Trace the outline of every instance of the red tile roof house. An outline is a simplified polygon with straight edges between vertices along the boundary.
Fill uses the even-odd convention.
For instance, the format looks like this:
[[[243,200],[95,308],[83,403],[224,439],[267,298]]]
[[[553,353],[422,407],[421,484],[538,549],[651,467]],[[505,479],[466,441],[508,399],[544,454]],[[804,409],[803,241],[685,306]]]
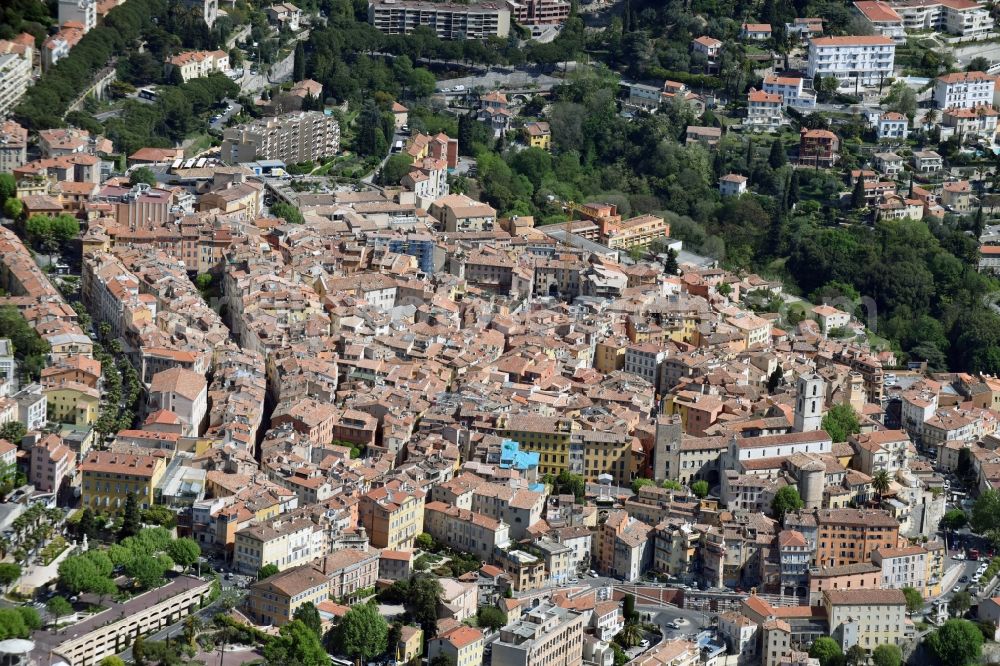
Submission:
[[[772,35],[772,29],[770,24],[764,23],[760,24],[754,23],[744,23],[741,27],[740,38],[761,41],[770,39]]]

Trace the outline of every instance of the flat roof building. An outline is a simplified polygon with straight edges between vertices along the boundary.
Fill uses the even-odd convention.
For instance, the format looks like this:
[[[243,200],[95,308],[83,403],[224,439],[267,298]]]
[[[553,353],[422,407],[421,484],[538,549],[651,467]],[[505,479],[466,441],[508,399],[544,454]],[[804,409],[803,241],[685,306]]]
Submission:
[[[369,23],[381,32],[389,34],[408,34],[418,27],[425,26],[431,28],[441,39],[484,39],[490,37],[506,37],[510,32],[511,12],[506,3],[484,2],[473,4],[440,3],[409,0],[375,0],[369,4]]]

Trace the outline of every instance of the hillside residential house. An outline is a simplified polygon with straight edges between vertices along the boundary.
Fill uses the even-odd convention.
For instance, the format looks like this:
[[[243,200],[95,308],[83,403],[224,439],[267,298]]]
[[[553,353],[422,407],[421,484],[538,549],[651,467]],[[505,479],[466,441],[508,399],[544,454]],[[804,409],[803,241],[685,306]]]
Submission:
[[[719,178],[719,192],[721,196],[726,197],[739,196],[743,194],[747,191],[747,184],[748,180],[746,176],[735,174],[728,174]]]
[[[906,139],[908,135],[909,120],[905,115],[895,112],[888,112],[880,115],[877,125],[877,136],[879,140],[895,140],[902,141]]]

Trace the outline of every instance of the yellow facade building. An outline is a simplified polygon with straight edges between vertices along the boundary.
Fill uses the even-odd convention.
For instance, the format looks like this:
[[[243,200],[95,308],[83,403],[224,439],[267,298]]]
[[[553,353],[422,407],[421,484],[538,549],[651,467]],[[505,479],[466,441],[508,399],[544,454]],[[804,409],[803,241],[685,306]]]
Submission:
[[[154,505],[154,491],[165,471],[166,461],[163,457],[119,453],[111,451],[91,451],[80,466],[82,482],[82,504],[97,513],[115,514],[124,508],[127,497],[130,493],[135,495],[138,505],[142,510]]]
[[[281,626],[291,621],[296,610],[308,601],[315,605],[330,598],[330,579],[320,571],[311,565],[304,565],[271,576],[252,585],[246,603],[247,612],[254,621],[266,625]]]
[[[514,415],[508,419],[502,435],[518,442],[522,450],[539,453],[539,474],[556,476],[563,471],[583,475],[588,482],[596,482],[601,474],[611,474],[617,483],[627,485],[631,470],[631,438],[626,434],[585,429],[572,419],[529,415]]]
[[[524,138],[529,147],[549,150],[551,145],[551,131],[549,123],[545,122],[530,122],[525,124],[524,129]]]
[[[78,426],[93,425],[99,417],[100,405],[100,397],[97,389],[75,381],[69,381],[47,387],[43,390],[47,398],[48,419],[55,422],[72,424]]]
[[[372,546],[394,550],[411,550],[415,537],[423,531],[425,497],[426,493],[422,490],[409,487],[396,479],[383,486],[372,490],[361,498],[359,506],[359,524],[366,529]]]
[[[626,350],[630,343],[627,338],[619,337],[618,338],[610,337],[597,343],[595,347],[594,368],[603,373],[607,374],[624,369]]]
[[[446,656],[454,666],[480,666],[482,662],[484,643],[484,636],[480,630],[472,627],[461,625],[450,630],[428,641],[428,663],[432,662],[437,656]]]
[[[857,644],[869,651],[882,644],[900,645],[906,636],[906,599],[902,590],[892,589],[855,589],[853,590],[826,590],[823,594],[823,604],[826,609],[831,635],[841,632],[846,628],[855,633]]]

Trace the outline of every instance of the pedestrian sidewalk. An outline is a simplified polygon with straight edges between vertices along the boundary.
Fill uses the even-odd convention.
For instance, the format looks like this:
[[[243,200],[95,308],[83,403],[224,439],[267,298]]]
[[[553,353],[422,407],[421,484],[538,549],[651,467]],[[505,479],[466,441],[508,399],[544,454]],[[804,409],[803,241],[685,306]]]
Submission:
[[[18,591],[25,596],[29,596],[33,595],[35,590],[46,585],[50,582],[58,578],[58,567],[61,562],[72,554],[76,549],[75,542],[67,544],[67,548],[47,566],[43,566],[39,564],[30,565],[27,570],[18,583]]]

